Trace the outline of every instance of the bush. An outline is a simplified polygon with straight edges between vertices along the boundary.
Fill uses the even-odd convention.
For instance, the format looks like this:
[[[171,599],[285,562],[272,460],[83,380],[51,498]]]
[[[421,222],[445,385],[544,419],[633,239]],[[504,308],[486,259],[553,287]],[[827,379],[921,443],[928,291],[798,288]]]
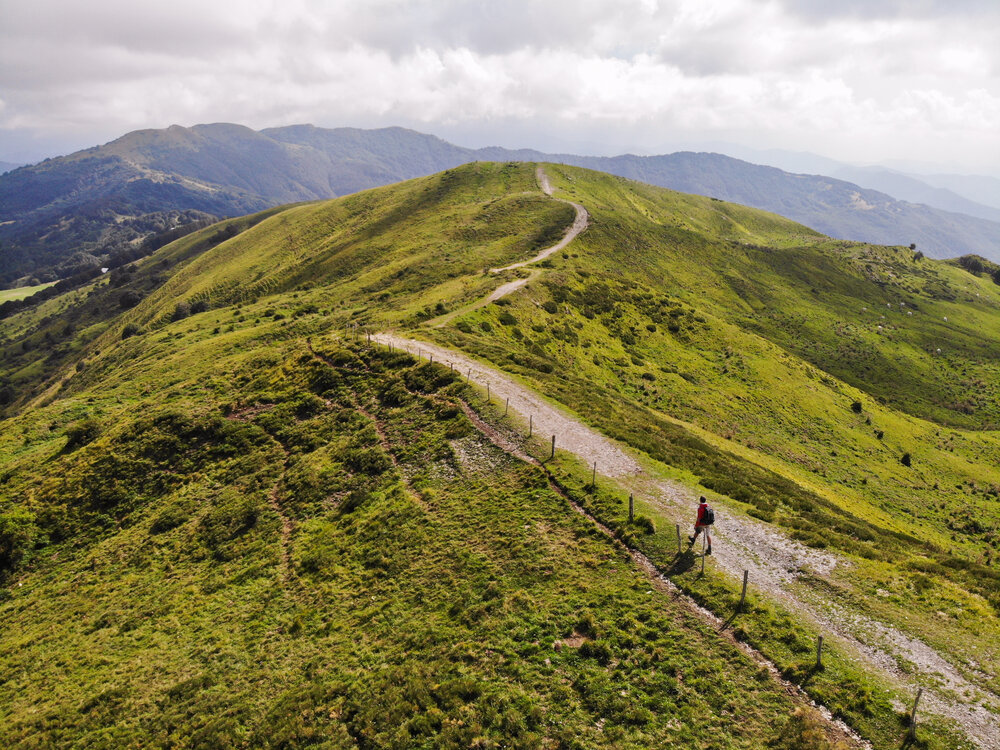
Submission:
[[[174,322],[188,317],[191,313],[191,309],[190,305],[184,302],[178,302],[175,306],[175,308],[171,318]]]
[[[118,299],[119,306],[123,309],[128,309],[133,307],[139,303],[142,299],[142,295],[134,290],[128,290],[121,294]]]
[[[655,533],[655,527],[653,522],[650,518],[640,515],[634,518],[634,525],[640,529],[646,534],[650,535]]]
[[[226,488],[213,502],[212,506],[198,523],[198,537],[220,560],[228,557],[226,548],[228,543],[243,535],[255,526],[259,517],[260,509],[258,503],[252,496],[242,495],[231,489]]]
[[[199,299],[190,306],[190,310],[191,314],[198,314],[207,311],[209,308],[209,304],[207,300],[203,299]]]
[[[488,333],[492,331],[492,325],[487,321],[481,321],[480,326],[481,330]]]
[[[778,750],[841,750],[846,747],[843,743],[832,744],[827,738],[823,722],[815,710],[803,707],[795,710],[778,735],[768,743],[768,747]]]
[[[377,448],[355,448],[346,452],[343,459],[346,466],[356,473],[377,476],[388,470],[392,464],[388,456],[381,450]]]
[[[500,314],[499,318],[499,322],[503,325],[508,326],[513,326],[517,324],[517,320],[510,312],[505,311]]]
[[[122,340],[124,340],[139,334],[141,330],[138,325],[132,323],[128,323],[123,328],[121,336]]]
[[[907,452],[902,455],[900,460],[901,464],[907,467],[911,467],[911,454]]]
[[[89,444],[98,437],[101,431],[100,424],[93,418],[88,417],[75,422],[66,429],[67,442],[65,448],[68,451]]]
[[[860,414],[863,409],[863,404],[859,401],[854,401],[851,406],[852,412]]]
[[[34,515],[25,508],[15,507],[5,512],[0,514],[0,574],[14,569],[28,556],[35,543],[38,533]]]
[[[557,303],[551,300],[549,300],[542,304],[542,308],[548,313],[553,314],[558,311],[558,307]]]

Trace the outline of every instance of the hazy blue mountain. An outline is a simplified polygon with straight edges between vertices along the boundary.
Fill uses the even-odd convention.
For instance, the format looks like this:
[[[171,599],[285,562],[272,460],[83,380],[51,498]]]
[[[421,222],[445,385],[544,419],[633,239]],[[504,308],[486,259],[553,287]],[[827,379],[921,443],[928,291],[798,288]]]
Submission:
[[[964,197],[995,208],[1000,208],[1000,178],[982,175],[929,174],[927,175],[911,175],[933,186],[944,188]]]
[[[991,209],[927,187],[926,195],[946,195],[955,209],[980,211],[977,217],[894,199],[887,194],[825,176],[795,174],[712,153],[681,152],[662,156],[592,157],[498,148],[467,149],[433,136],[401,128],[366,130],[350,128],[326,129],[299,125],[255,131],[240,125],[222,123],[131,132],[107,144],[43,162],[0,176],[0,284],[28,274],[52,278],[66,273],[66,259],[82,252],[100,258],[115,249],[107,244],[108,230],[125,222],[138,229],[162,225],[162,213],[192,210],[217,216],[241,215],[278,204],[332,197],[432,173],[473,161],[556,161],[600,170],[680,191],[703,194],[776,212],[833,236],[885,244],[917,244],[928,256],[947,257],[976,253],[1000,261],[1000,223],[981,216]]]
[[[5,161],[0,161],[0,174],[6,173],[23,165],[19,164]]]
[[[937,208],[1000,222],[1000,209],[965,197],[947,188],[934,186],[920,178],[879,167],[854,167],[844,166],[834,172],[831,176],[889,194],[898,199],[914,203],[920,203]]]

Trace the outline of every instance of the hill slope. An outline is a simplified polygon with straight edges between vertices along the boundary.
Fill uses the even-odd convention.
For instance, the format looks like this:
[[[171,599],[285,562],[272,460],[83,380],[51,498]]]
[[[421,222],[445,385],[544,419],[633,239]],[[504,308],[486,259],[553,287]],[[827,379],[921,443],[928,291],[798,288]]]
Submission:
[[[880,243],[917,243],[925,253],[939,258],[974,253],[1000,261],[1000,223],[896,200],[885,194],[826,177],[795,175],[716,154],[681,153],[654,157],[620,156],[611,158],[544,154],[532,150],[464,149],[434,137],[399,128],[364,130],[348,128],[324,129],[301,125],[255,131],[235,124],[212,124],[132,132],[105,145],[19,169],[0,177],[0,284],[31,273],[43,281],[67,272],[57,267],[76,252],[102,256],[120,247],[106,232],[126,219],[141,227],[164,211],[195,210],[219,216],[238,215],[283,203],[332,197],[427,174],[476,160],[556,161],[605,171],[677,190],[713,196],[776,212],[836,237]]]
[[[1000,458],[996,406],[1000,295],[992,282],[907,250],[837,242],[779,216],[575,168],[546,166],[558,195],[585,205],[592,223],[573,243],[534,268],[485,273],[533,257],[571,225],[575,211],[538,190],[533,165],[480,163],[338,200],[289,208],[243,221],[213,244],[219,226],[180,239],[130,269],[0,322],[0,373],[9,392],[0,446],[3,589],[3,669],[8,742],[135,737],[151,745],[171,737],[266,738],[296,746],[321,737],[336,747],[486,743],[643,747],[674,741],[754,748],[775,737],[795,705],[782,688],[672,595],[661,593],[565,502],[569,496],[651,557],[674,583],[726,618],[740,589],[710,558],[703,577],[690,555],[676,555],[672,520],[646,486],[637,500],[643,522],[626,520],[627,480],[591,482],[590,470],[560,451],[543,472],[501,455],[473,430],[483,417],[502,431],[519,429],[446,367],[344,340],[343,331],[396,328],[488,360],[617,440],[666,483],[709,495],[723,517],[768,522],[775,543],[823,549],[837,564],[788,570],[788,587],[872,623],[888,622],[940,655],[984,696],[996,692]],[[912,694],[834,642],[822,670],[813,670],[816,625],[756,591],[733,631],[878,746],[899,744],[901,706]],[[436,328],[430,323],[522,275],[534,276],[515,293]],[[955,725],[929,716],[920,733],[927,747],[965,747]],[[938,691],[931,675],[916,674],[917,683]]]

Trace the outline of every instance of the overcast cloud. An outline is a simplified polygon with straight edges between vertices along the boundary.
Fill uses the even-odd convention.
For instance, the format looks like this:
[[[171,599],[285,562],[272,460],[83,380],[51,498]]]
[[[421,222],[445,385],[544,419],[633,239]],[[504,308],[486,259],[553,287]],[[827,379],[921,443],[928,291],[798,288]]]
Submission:
[[[330,127],[405,125],[471,146],[488,145],[611,153],[625,149],[653,154],[704,142],[732,141],[756,148],[807,150],[850,162],[934,161],[957,170],[1000,173],[1000,3],[988,0],[515,0],[489,2],[448,0],[266,0],[76,1],[0,0],[0,160],[30,160],[112,139],[131,129],[220,121],[240,122],[256,128],[304,122]]]

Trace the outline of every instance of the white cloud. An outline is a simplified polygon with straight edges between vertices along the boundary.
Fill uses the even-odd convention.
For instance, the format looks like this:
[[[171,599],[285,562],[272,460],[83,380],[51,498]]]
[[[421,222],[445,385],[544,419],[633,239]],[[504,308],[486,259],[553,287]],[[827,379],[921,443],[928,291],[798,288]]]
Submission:
[[[409,124],[433,132],[490,133],[506,122],[524,145],[545,146],[560,138],[635,144],[649,152],[683,140],[737,139],[754,146],[806,149],[849,160],[931,158],[966,166],[985,160],[1000,170],[1000,51],[994,41],[1000,6],[985,1],[949,2],[778,0],[518,0],[502,3],[455,0],[375,0],[365,3],[294,0],[136,2],[100,0],[88,3],[0,1],[0,159],[5,137],[28,133],[75,142],[85,133],[112,137],[129,129],[211,121],[237,121],[256,127],[306,121],[327,126]]]

